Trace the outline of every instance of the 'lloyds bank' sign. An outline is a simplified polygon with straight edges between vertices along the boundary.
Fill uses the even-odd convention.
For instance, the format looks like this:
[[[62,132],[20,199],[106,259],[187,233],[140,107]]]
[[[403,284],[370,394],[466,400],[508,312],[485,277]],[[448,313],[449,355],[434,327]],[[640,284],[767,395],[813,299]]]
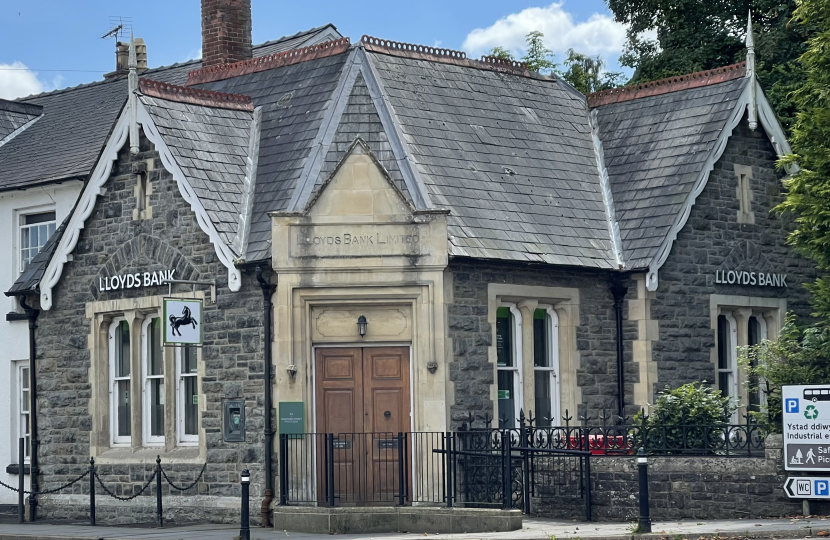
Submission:
[[[744,285],[755,286],[778,287],[788,287],[786,280],[787,274],[768,273],[751,271],[717,270],[715,274],[715,284]]]
[[[139,272],[112,276],[108,277],[104,276],[99,277],[98,288],[99,292],[161,285],[174,279],[175,269],[150,272]]]

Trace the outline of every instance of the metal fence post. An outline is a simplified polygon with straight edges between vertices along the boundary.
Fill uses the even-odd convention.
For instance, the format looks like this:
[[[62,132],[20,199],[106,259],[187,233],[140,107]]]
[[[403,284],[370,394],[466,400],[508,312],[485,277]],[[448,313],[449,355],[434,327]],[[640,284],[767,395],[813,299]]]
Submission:
[[[249,491],[250,475],[249,470],[245,469],[240,473],[241,485],[241,525],[239,537],[240,540],[250,540],[249,506]]]
[[[286,434],[280,434],[279,459],[279,469],[280,481],[279,485],[280,493],[280,501],[278,505],[283,506],[287,505],[287,439]]]
[[[648,465],[645,451],[642,447],[638,450],[637,459],[639,474],[639,508],[638,533],[652,533],[649,505],[648,480]]]
[[[586,516],[586,521],[592,521],[592,497],[591,474],[591,464],[590,464],[592,455],[590,453],[585,456],[585,482]]]
[[[327,444],[327,461],[326,466],[328,478],[328,484],[329,506],[334,508],[335,504],[334,473],[334,434],[326,434]]]
[[[448,509],[453,507],[453,503],[454,471],[454,457],[452,452],[453,440],[454,437],[451,431],[446,432],[445,454],[446,488],[445,487],[446,495],[447,505]]]
[[[398,432],[397,436],[398,456],[398,490],[399,506],[404,506],[406,489],[405,482],[405,467],[404,458],[406,451],[404,440],[403,432]]]
[[[502,481],[503,479],[503,503],[505,509],[512,509],[512,466],[511,462],[512,452],[510,431],[505,429],[502,433],[502,448],[503,452],[502,456],[503,462]]]
[[[19,438],[18,457],[18,523],[25,523],[25,497],[24,493],[25,489],[25,477],[24,473],[25,465],[25,438]]]
[[[159,528],[163,528],[163,518],[162,495],[162,484],[161,463],[160,456],[157,455],[156,465],[157,465],[155,473],[156,477],[156,493],[157,515],[157,519]]]
[[[90,456],[89,479],[90,505],[90,525],[95,527],[96,523],[95,495],[95,467],[94,458]]]

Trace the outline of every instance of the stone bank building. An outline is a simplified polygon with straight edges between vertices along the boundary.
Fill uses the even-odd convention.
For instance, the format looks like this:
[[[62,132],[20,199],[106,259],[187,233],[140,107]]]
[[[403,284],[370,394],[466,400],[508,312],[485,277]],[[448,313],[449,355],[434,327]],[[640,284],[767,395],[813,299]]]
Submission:
[[[445,432],[467,424],[513,427],[522,411],[542,427],[607,414],[627,416],[648,405],[663,386],[704,380],[739,400],[744,411],[760,398],[746,395],[736,347],[776,337],[787,312],[809,315],[805,283],[814,278],[813,266],[786,246],[790,222],[770,211],[782,198],[782,177],[774,161],[790,148],[756,78],[751,40],[747,62],[584,97],[559,78],[531,73],[520,63],[367,37],[353,43],[330,26],[252,47],[249,2],[202,1],[204,60],[162,68],[138,69],[61,94],[104,93],[116,104],[104,143],[85,150],[99,156],[73,210],[7,294],[24,298],[38,312],[33,363],[36,388],[36,470],[45,489],[82,473],[93,456],[103,481],[127,494],[141,485],[159,455],[182,484],[198,479],[198,494],[169,499],[165,505],[183,519],[231,520],[237,514],[239,470],[252,471],[252,494],[274,503],[279,468],[276,446],[281,404],[294,404],[307,433]],[[202,298],[202,346],[162,347],[163,299]],[[38,512],[55,517],[77,515],[85,495],[42,495]],[[100,504],[99,515],[152,514],[153,507]],[[241,404],[242,431],[231,438],[227,403]],[[65,139],[45,140],[60,152]]]

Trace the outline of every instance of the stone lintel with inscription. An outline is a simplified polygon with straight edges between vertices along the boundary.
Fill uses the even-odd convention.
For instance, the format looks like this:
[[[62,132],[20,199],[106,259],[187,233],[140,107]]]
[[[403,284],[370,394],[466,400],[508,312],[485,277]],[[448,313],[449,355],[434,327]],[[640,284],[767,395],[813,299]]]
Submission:
[[[345,258],[399,256],[419,256],[423,254],[424,237],[428,232],[426,224],[390,224],[367,224],[294,225],[290,227],[289,239],[290,245],[290,256],[296,258]]]

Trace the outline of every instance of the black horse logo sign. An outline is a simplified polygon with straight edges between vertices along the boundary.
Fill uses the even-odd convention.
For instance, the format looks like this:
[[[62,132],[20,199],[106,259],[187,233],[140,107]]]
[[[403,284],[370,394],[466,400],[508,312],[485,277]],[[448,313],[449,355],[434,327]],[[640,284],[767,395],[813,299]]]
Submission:
[[[190,325],[195,329],[199,322],[192,316],[190,308],[184,305],[182,312],[182,316],[178,317],[174,315],[170,315],[169,318],[170,326],[172,330],[172,335],[176,335],[181,336],[180,327]]]

